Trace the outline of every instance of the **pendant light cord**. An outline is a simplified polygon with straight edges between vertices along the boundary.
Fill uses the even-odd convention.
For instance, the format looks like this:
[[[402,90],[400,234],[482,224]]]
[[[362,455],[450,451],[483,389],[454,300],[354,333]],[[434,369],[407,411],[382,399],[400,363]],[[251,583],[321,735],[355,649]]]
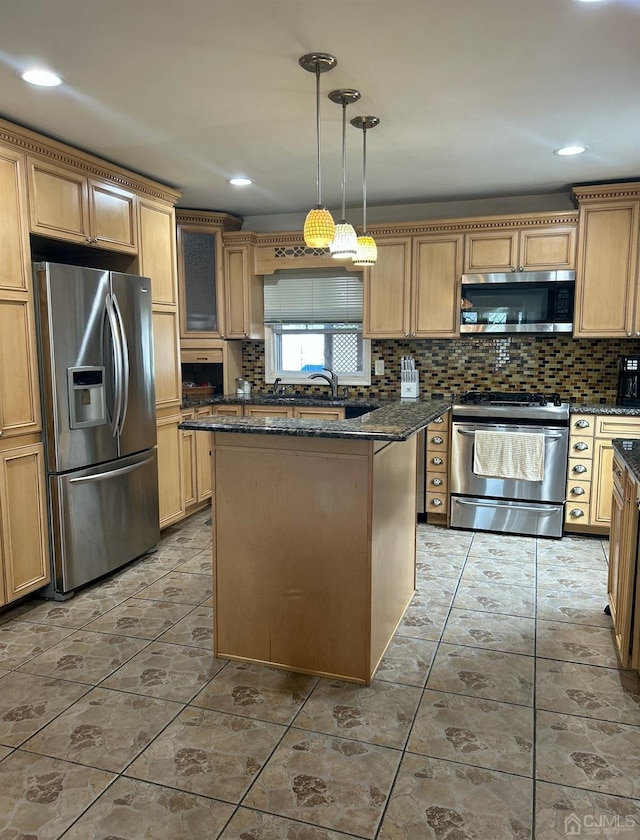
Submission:
[[[367,230],[366,223],[367,196],[366,177],[366,124],[363,128],[363,235],[365,235]]]
[[[320,157],[321,139],[320,116],[320,73],[319,64],[316,64],[316,129],[317,151],[317,206],[321,206],[321,170]]]
[[[345,220],[346,216],[346,147],[346,112],[347,102],[343,100],[342,107],[343,114],[342,127],[342,193],[341,216],[341,220]]]

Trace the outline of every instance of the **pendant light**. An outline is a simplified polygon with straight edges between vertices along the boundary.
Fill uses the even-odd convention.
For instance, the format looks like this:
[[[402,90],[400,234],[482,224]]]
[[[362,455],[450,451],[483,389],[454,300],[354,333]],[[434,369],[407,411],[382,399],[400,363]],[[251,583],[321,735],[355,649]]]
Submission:
[[[377,247],[375,241],[371,236],[367,234],[366,223],[366,203],[367,199],[366,186],[366,134],[367,130],[373,128],[379,124],[380,120],[374,116],[360,116],[352,119],[351,124],[356,128],[362,130],[363,134],[363,227],[362,234],[357,237],[357,252],[353,259],[353,264],[359,266],[369,266],[374,265],[377,259]]]
[[[315,73],[316,79],[316,130],[317,152],[317,204],[308,212],[304,225],[304,241],[308,248],[326,248],[333,241],[335,230],[335,224],[331,213],[322,205],[321,194],[320,134],[320,74],[332,70],[338,62],[335,57],[326,53],[312,53],[304,55],[299,59],[299,63],[305,70]]]
[[[357,245],[357,236],[354,227],[346,221],[345,199],[346,195],[346,109],[347,105],[360,99],[360,92],[353,89],[339,89],[329,93],[329,99],[333,102],[342,106],[342,173],[341,216],[339,221],[336,225],[334,238],[329,247],[332,258],[351,258],[356,255]]]

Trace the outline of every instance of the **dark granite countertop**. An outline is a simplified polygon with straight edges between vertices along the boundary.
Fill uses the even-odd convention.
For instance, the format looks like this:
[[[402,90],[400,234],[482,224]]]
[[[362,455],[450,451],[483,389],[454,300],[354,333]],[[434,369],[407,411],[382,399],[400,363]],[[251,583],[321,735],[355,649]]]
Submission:
[[[446,400],[427,400],[405,401],[397,400],[354,419],[344,420],[316,420],[300,418],[274,418],[213,416],[183,422],[179,428],[206,431],[292,436],[397,441],[404,441],[423,429],[433,420],[448,410],[452,404]],[[312,404],[332,405],[331,400],[320,400]],[[256,404],[252,398],[243,402]],[[295,399],[295,404],[304,404]],[[276,400],[277,404],[282,404],[282,400]],[[342,403],[354,404],[347,400]]]
[[[570,413],[574,414],[615,415],[640,416],[640,407],[630,407],[620,406],[613,404],[590,404],[572,403],[570,406]]]
[[[280,405],[344,407],[351,406],[355,408],[365,408],[372,410],[379,408],[387,401],[383,400],[321,397],[286,395],[282,396],[278,395],[273,396],[261,394],[245,397],[241,397],[234,395],[216,395],[195,400],[191,399],[183,400],[181,407],[182,410],[199,407],[204,405],[221,404],[252,405]]]
[[[640,440],[635,440],[621,439],[615,438],[612,443],[615,452],[623,458],[626,464],[634,476],[636,480],[640,482]]]

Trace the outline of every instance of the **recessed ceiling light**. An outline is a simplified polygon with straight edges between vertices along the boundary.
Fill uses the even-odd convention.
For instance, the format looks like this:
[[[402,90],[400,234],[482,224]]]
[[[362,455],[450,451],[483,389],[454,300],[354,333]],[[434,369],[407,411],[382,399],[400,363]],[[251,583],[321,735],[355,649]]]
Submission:
[[[254,182],[250,178],[244,177],[234,177],[228,180],[230,184],[236,186],[247,186],[252,184]]]
[[[602,0],[581,0],[581,2],[599,2]]]
[[[563,147],[554,150],[554,154],[561,156],[569,156],[578,155],[586,151],[588,147],[581,145],[571,145]],[[594,0],[589,0],[587,1],[591,2]]]
[[[35,68],[21,72],[21,78],[30,84],[39,86],[50,87],[59,86],[62,82],[62,78],[53,72],[40,68]]]

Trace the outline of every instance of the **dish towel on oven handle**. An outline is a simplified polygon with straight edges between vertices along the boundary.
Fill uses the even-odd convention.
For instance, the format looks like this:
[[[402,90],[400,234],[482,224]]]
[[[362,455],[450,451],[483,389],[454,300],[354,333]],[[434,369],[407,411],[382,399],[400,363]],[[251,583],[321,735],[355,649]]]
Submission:
[[[533,481],[541,481],[544,476],[544,463],[545,445],[544,434],[540,433],[506,432],[502,431],[475,430],[475,438],[473,472],[481,476]]]

